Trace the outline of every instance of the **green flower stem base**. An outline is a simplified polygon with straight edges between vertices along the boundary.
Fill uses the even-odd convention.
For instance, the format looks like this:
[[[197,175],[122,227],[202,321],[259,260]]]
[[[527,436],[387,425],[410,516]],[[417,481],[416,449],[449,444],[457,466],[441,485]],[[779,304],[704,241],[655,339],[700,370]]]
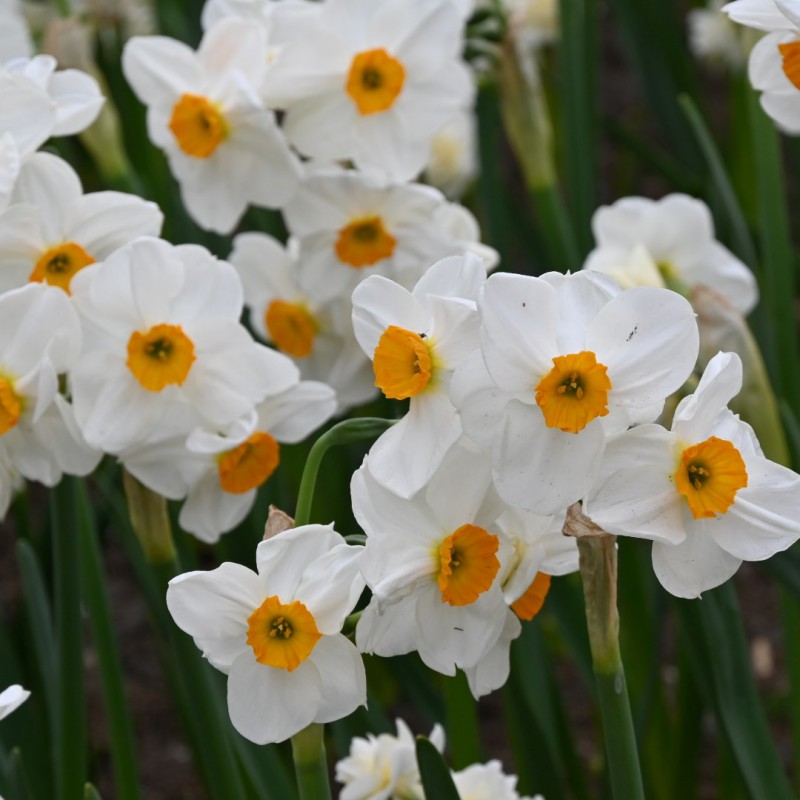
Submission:
[[[328,774],[324,740],[324,725],[313,723],[306,728],[294,735],[291,740],[294,763],[300,800],[331,800],[331,792]]]
[[[600,530],[587,518],[573,507],[568,514],[565,532],[577,536],[588,629],[612,792],[614,800],[645,800],[633,722],[619,646],[619,617],[617,607],[617,559],[616,538]]]

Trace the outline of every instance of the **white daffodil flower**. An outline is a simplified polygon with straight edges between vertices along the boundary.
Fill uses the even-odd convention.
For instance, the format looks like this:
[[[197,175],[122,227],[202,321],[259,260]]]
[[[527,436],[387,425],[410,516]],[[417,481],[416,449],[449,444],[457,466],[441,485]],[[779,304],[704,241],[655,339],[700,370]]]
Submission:
[[[88,128],[96,119],[105,101],[97,81],[90,75],[82,70],[72,69],[57,70],[57,61],[53,56],[41,54],[31,58],[15,59],[3,65],[9,72],[23,76],[45,92],[54,104],[55,116],[51,136],[63,136],[76,134]]]
[[[366,680],[362,659],[356,648],[340,631],[365,586],[358,569],[363,548],[349,546],[331,526],[309,525],[283,532],[259,544],[256,553],[257,573],[239,564],[226,562],[211,572],[194,571],[171,579],[167,593],[167,605],[177,625],[190,635],[212,665],[228,675],[228,708],[232,723],[239,733],[258,744],[284,741],[313,722],[324,723],[340,719],[366,703]]]
[[[623,430],[631,424],[656,419],[667,396],[678,389],[692,372],[698,353],[698,331],[690,304],[681,296],[665,289],[642,287],[620,292],[615,282],[597,273],[584,271],[573,275],[550,273],[540,278],[499,273],[488,278],[477,303],[481,317],[481,351],[468,358],[452,378],[450,393],[468,437],[492,454],[495,487],[507,503],[542,514],[557,514],[584,495],[594,478],[601,461],[607,433]]]
[[[713,220],[706,204],[687,195],[671,194],[657,201],[639,197],[624,198],[595,212],[592,223],[597,246],[586,259],[584,268],[610,275],[623,287],[642,285],[671,286],[690,289],[699,284],[709,286],[727,298],[732,305],[745,315],[752,311],[758,300],[758,288],[751,270],[715,239]]]
[[[743,560],[763,560],[791,546],[800,536],[800,476],[764,457],[751,427],[726,407],[742,386],[742,369],[739,357],[733,353],[720,353],[710,361],[694,394],[683,399],[676,409],[671,432],[656,425],[642,425],[611,439],[606,450],[602,477],[584,500],[584,510],[597,525],[612,533],[651,539],[653,565],[659,581],[673,595],[692,598],[728,580],[738,569]]]
[[[10,686],[0,693],[0,720],[4,719],[26,701],[30,695],[30,691],[26,690],[20,685],[15,684]]]
[[[485,764],[475,764],[452,774],[453,780],[461,800],[545,800],[542,796],[538,795],[533,798],[520,797],[516,790],[517,777],[506,775],[503,771],[501,761],[493,760]]]
[[[357,284],[370,274],[381,274],[410,289],[433,262],[447,255],[462,253],[468,248],[436,222],[437,213],[449,204],[438,190],[419,184],[389,184],[361,172],[322,167],[310,170],[300,189],[284,210],[287,227],[298,243],[298,281],[304,292],[319,302],[349,296]]]
[[[336,780],[344,785],[339,795],[339,800],[391,800],[396,797],[405,800],[420,800],[424,797],[416,755],[416,743],[412,732],[403,720],[396,719],[397,735],[383,733],[378,735],[368,734],[366,738],[356,736],[351,740],[349,755],[337,762],[335,769]],[[436,723],[428,738],[441,753],[444,749],[444,730]]]
[[[123,52],[123,72],[140,100],[147,105],[148,134],[155,145],[163,149],[181,189],[181,195],[188,212],[203,227],[223,234],[233,229],[249,203],[275,208],[283,205],[296,190],[301,168],[277,127],[272,112],[263,106],[258,93],[267,64],[264,30],[244,19],[223,19],[207,31],[196,53],[183,43],[162,36],[135,37],[127,43]]]
[[[424,663],[440,673],[454,675],[457,667],[468,671],[489,659],[476,684],[480,695],[500,687],[508,676],[508,658],[498,657],[495,648],[501,636],[508,642],[522,631],[519,622],[506,604],[497,578],[511,547],[490,529],[503,507],[492,490],[489,468],[483,455],[455,446],[422,492],[412,499],[403,499],[384,488],[371,477],[367,462],[352,476],[351,491],[354,514],[368,539],[360,568],[374,596],[357,624],[356,641],[361,651],[389,657],[417,650]]]
[[[370,360],[365,356],[354,337],[351,319],[352,307],[349,297],[335,298],[323,304],[315,301],[299,287],[296,241],[291,240],[286,248],[273,238],[262,233],[243,233],[235,237],[233,250],[228,259],[239,273],[244,287],[245,305],[249,308],[251,325],[256,332],[294,361],[304,379],[325,382],[336,391],[337,415],[373,399],[377,394]]]
[[[442,259],[432,266],[411,291],[381,276],[370,276],[358,286],[353,294],[353,327],[358,344],[372,361],[376,384],[389,399],[410,399],[409,412],[395,425],[381,435],[370,450],[369,469],[375,479],[391,491],[405,498],[411,497],[426,484],[449,450],[461,437],[462,431],[458,413],[447,394],[451,374],[479,345],[478,333],[479,323],[475,300],[486,277],[485,265],[477,256],[471,254]]]
[[[173,246],[158,239],[142,237],[114,252],[106,261],[84,268],[72,279],[72,301],[81,315],[85,333],[83,352],[70,377],[76,416],[88,441],[108,452],[119,452],[145,439],[168,414],[194,414],[210,426],[226,425],[252,412],[254,406],[266,396],[289,388],[300,378],[296,368],[287,357],[255,342],[239,321],[243,307],[241,282],[232,266],[213,257],[206,249],[196,245]]]
[[[102,454],[89,448],[77,428],[69,405],[58,392],[58,378],[74,364],[81,347],[80,322],[67,297],[59,290],[38,284],[30,284],[0,295],[0,468],[11,481],[0,493],[0,519],[6,513],[16,475],[54,487],[65,472],[82,476],[92,471]]]
[[[474,92],[473,77],[461,57],[464,20],[451,0],[419,0],[410,14],[406,0],[329,0],[309,22],[305,34],[285,43],[280,58],[266,76],[265,93],[270,104],[287,110],[283,128],[290,142],[303,154],[323,161],[352,160],[359,169],[373,171],[395,181],[407,181],[418,175],[426,164],[432,137],[458,110],[470,107]]]
[[[120,460],[131,474],[154,491],[175,500],[186,498],[179,517],[179,526],[207,543],[213,543],[243,520],[254,504],[258,488],[272,476],[280,464],[280,445],[298,443],[331,417],[336,407],[335,393],[327,384],[303,381],[277,395],[269,396],[257,405],[254,414],[235,422],[222,432],[196,428],[187,435],[179,433],[143,446],[132,448],[120,454]]]
[[[110,255],[113,251],[141,235],[158,236],[164,217],[156,205],[131,194],[109,191],[83,194],[79,177],[66,161],[47,153],[33,153],[23,164],[11,195],[11,206],[0,215],[0,292],[35,281],[57,286],[69,294],[72,277],[83,268]]]

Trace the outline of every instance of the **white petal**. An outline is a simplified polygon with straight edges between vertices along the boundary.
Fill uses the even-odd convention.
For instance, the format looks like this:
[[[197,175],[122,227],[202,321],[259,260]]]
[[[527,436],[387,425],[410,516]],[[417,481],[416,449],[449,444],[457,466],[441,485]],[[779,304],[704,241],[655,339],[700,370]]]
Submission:
[[[321,699],[318,711],[314,721],[320,723],[332,722],[347,716],[359,707],[366,704],[366,677],[362,658],[357,648],[342,635],[323,637],[317,644],[310,657],[318,669],[321,682]]]
[[[202,639],[206,647],[205,656],[220,669],[228,669],[233,661],[218,660],[223,656],[230,657],[230,645],[240,644],[239,653],[247,650],[246,639],[249,616],[260,606],[264,599],[263,587],[258,577],[252,570],[235,563],[226,562],[211,572],[196,571],[182,574],[170,581],[166,596],[167,606],[177,625],[195,639]]]
[[[644,425],[610,439],[607,443],[601,469],[602,475],[584,499],[584,513],[603,529],[614,534],[634,536],[677,544],[685,538],[682,514],[682,498],[675,487],[673,476],[677,466],[676,449],[678,441],[675,435],[656,425]]]
[[[512,401],[507,404],[502,436],[493,458],[494,479],[498,492],[506,502],[542,514],[554,514],[562,511],[585,494],[594,478],[602,457],[605,441],[604,430],[597,419],[577,434],[568,433],[546,427],[541,411],[538,407],[525,405],[517,401]]]
[[[95,120],[100,112],[105,100],[95,79],[85,72],[75,69],[67,69],[54,72],[48,81],[48,92],[56,105],[56,123],[53,130],[53,135],[64,136],[76,134],[88,128]]]
[[[181,95],[188,92],[196,93],[202,84],[202,73],[194,52],[187,45],[164,36],[142,36],[132,38],[126,43],[122,57],[122,65],[125,76],[139,99],[146,104],[159,104],[171,107]]]
[[[729,579],[739,568],[741,560],[729,554],[718,546],[710,535],[700,526],[694,526],[690,524],[687,528],[687,537],[682,543],[675,545],[658,542],[654,542],[652,548],[652,560],[655,573],[662,586],[675,596],[689,598],[699,597],[701,593],[720,585]]]
[[[461,436],[461,426],[458,414],[445,392],[430,390],[412,398],[409,413],[383,434],[373,445],[370,451],[368,466],[371,473],[379,483],[402,497],[411,497],[426,484],[448,451]]]
[[[257,498],[255,489],[241,493],[230,493],[222,489],[216,469],[211,469],[196,485],[191,488],[181,509],[179,517],[179,524],[182,529],[192,534],[205,543],[212,544],[218,541],[221,535],[233,529],[247,516]]]
[[[505,618],[502,633],[495,644],[475,666],[466,668],[465,671],[473,697],[477,699],[503,686],[508,678],[510,670],[510,643],[519,636],[522,630],[521,624],[515,614],[509,611]]]
[[[302,441],[331,417],[336,410],[336,396],[334,390],[325,383],[313,381],[301,381],[297,385],[278,395],[269,397],[258,406],[259,419],[262,427],[280,442],[295,443]]]
[[[476,301],[481,287],[486,279],[486,266],[478,256],[472,253],[468,253],[462,256],[451,256],[440,260],[429,267],[414,288],[413,295],[421,301],[428,295],[444,297],[456,297]]]
[[[30,695],[30,691],[26,690],[20,685],[15,684],[10,686],[0,693],[0,720],[4,718],[17,709]]]
[[[253,652],[249,649],[237,658],[230,668],[227,691],[228,708],[232,724],[241,735],[257,744],[266,744],[284,741],[309,725],[315,719],[321,704],[321,682],[319,673],[310,659],[306,659],[293,671],[270,667],[256,661]]]
[[[610,402],[639,407],[653,405],[678,389],[692,372],[699,350],[699,335],[691,304],[677,293],[652,287],[635,287],[624,292],[610,301],[594,319],[587,332],[587,348],[594,351],[599,362],[607,366],[613,394],[608,398]]]
[[[557,317],[557,294],[548,283],[536,278],[501,273],[490,276],[485,283],[478,303],[482,318],[481,341],[487,369],[497,384],[506,391],[519,392],[531,389],[553,366],[552,359],[558,352],[556,341]]]
[[[385,657],[406,654],[414,649],[417,636],[417,628],[415,610],[417,595],[409,595],[393,603],[380,606],[375,597],[363,612],[356,628],[356,641],[360,652],[372,653]]]
[[[729,15],[731,19],[743,25],[770,32],[782,29],[791,29],[795,26],[792,22],[790,17],[782,13],[776,2],[772,0],[737,0],[724,5],[721,10]]]
[[[694,393],[683,399],[676,408],[672,430],[684,439],[690,442],[704,441],[708,436],[713,423],[734,396],[740,391],[742,383],[742,361],[736,353],[718,353],[709,362]]]

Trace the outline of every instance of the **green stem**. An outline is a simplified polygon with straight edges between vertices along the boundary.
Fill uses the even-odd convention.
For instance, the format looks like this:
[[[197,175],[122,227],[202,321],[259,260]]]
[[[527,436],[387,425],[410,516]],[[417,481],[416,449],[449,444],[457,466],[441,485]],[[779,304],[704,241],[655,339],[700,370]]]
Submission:
[[[323,733],[324,725],[313,723],[292,737],[292,750],[298,786],[300,800],[330,800],[332,796],[329,781]]]
[[[579,271],[583,262],[573,230],[572,223],[557,184],[543,186],[533,186],[529,192],[536,216],[537,225],[545,243],[552,262],[550,266],[557,271]]]
[[[587,622],[611,784],[613,797],[617,800],[645,800],[632,717],[619,645],[619,617],[617,609],[617,554],[615,536],[606,535],[578,537],[581,576],[583,582]]]
[[[353,443],[375,438],[393,425],[395,421],[376,418],[357,418],[340,422],[318,438],[310,450],[301,480],[295,516],[295,528],[308,524],[311,518],[311,509],[317,478],[322,460],[328,449],[337,445]]]

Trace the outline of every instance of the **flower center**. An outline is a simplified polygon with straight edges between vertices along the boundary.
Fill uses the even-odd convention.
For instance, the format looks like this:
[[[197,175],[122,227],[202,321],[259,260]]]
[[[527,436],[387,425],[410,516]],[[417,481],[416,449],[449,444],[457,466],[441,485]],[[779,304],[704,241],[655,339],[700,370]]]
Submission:
[[[403,89],[405,78],[405,69],[401,62],[390,55],[382,47],[358,53],[351,63],[346,84],[346,90],[361,115],[370,115],[390,109]]]
[[[248,619],[247,644],[251,646],[258,662],[273,667],[293,671],[308,657],[322,635],[318,630],[314,617],[302,602],[294,601],[288,604],[282,604],[276,595],[266,599],[259,608],[254,611]]]
[[[314,318],[305,306],[299,303],[290,303],[280,300],[274,300],[268,306],[265,316],[265,323],[271,339],[277,348],[288,355],[300,358],[308,357],[313,350],[314,340],[318,327]]]
[[[22,413],[23,407],[23,403],[22,399],[15,391],[10,380],[7,378],[0,376],[0,436],[6,433],[14,427],[18,422]]]
[[[675,474],[675,485],[680,494],[684,496],[695,519],[715,517],[726,512],[733,503],[737,492],[748,485],[748,477],[743,458],[738,450],[731,442],[713,436],[706,440],[683,450],[680,465]]]
[[[37,261],[29,277],[30,282],[44,282],[60,288],[69,294],[69,288],[72,277],[83,268],[95,262],[95,259],[78,244],[74,242],[66,242],[53,247],[44,252]]]
[[[800,89],[800,41],[795,41],[784,44],[777,45],[782,57],[782,67],[783,71],[786,76],[796,88]]]
[[[128,367],[142,387],[149,391],[158,392],[173,384],[182,385],[188,375],[195,358],[193,341],[186,336],[181,326],[168,324],[158,324],[143,332],[136,331],[130,337],[127,348],[128,357],[126,363]]]
[[[222,113],[205,97],[192,94],[183,94],[174,106],[168,127],[173,134],[181,150],[188,155],[197,158],[206,158],[212,155],[218,146],[228,136],[228,125]]]
[[[433,372],[433,362],[429,345],[421,335],[396,326],[389,326],[382,334],[373,356],[373,368],[375,376],[375,384],[389,399],[407,399],[420,394],[430,382]]]
[[[440,564],[437,580],[442,596],[442,601],[454,606],[469,605],[490,588],[499,569],[500,565],[496,556],[499,546],[498,538],[484,529],[470,524],[465,524],[444,539],[437,550]]]
[[[217,466],[220,484],[224,491],[235,494],[242,494],[263,484],[273,473],[280,463],[280,445],[269,433],[257,432],[250,436],[247,440],[236,447],[218,456]]]
[[[373,265],[378,262],[393,255],[396,245],[396,240],[385,228],[380,216],[374,215],[353,220],[339,231],[338,237],[335,245],[335,251],[340,261],[354,268],[360,268]]]
[[[512,609],[521,620],[527,621],[532,619],[538,614],[542,607],[550,588],[551,582],[551,576],[544,573],[538,572],[530,585],[526,590],[511,606]]]
[[[553,368],[536,386],[536,401],[542,410],[547,426],[571,433],[578,433],[596,417],[608,415],[607,394],[612,388],[605,366],[597,362],[595,354],[589,351],[553,358]]]

